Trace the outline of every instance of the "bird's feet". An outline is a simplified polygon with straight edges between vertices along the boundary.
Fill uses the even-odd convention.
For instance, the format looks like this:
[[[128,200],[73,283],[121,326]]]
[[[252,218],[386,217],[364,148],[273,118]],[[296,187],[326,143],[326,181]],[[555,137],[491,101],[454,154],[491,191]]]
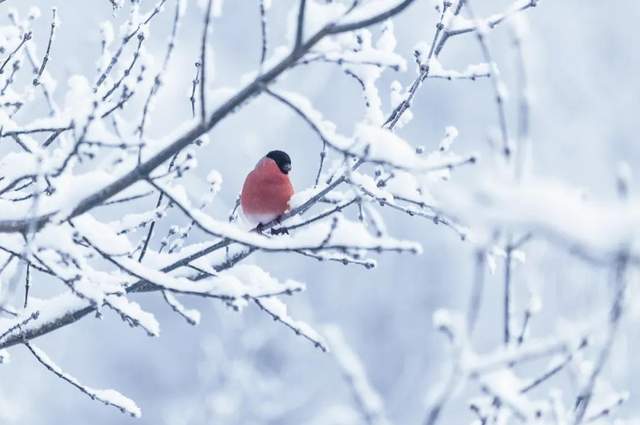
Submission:
[[[255,231],[261,235],[269,226],[270,234],[275,236],[276,235],[289,234],[288,229],[282,225],[282,216],[278,216],[271,222],[269,224],[274,222],[281,226],[279,227],[272,227],[264,224],[260,222],[255,228]]]
[[[279,216],[275,218],[276,223],[281,226],[276,228],[271,228],[271,234],[274,235],[280,235],[284,234],[289,235],[289,232],[287,227],[282,225],[282,220],[283,216],[279,214]]]
[[[284,234],[289,235],[289,231],[288,231],[287,227],[283,226],[276,228],[271,228],[271,234],[275,236]]]

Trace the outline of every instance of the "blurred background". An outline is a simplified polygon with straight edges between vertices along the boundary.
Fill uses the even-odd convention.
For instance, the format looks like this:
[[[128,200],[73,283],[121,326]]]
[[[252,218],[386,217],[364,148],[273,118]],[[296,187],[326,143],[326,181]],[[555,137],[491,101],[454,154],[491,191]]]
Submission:
[[[129,329],[109,311],[100,321],[91,316],[36,341],[63,368],[94,388],[114,388],[136,401],[143,411],[142,419],[132,419],[89,399],[48,372],[22,347],[11,348],[12,364],[0,366],[0,424],[147,424],[365,424],[335,360],[251,306],[239,314],[216,302],[184,298],[185,305],[201,310],[202,324],[193,328],[169,309],[159,296],[140,295],[134,298],[161,321],[161,337],[148,339],[139,329]],[[338,326],[366,369],[371,383],[383,400],[389,421],[399,424],[421,424],[431,396],[440,389],[451,365],[447,341],[432,325],[432,314],[439,308],[466,310],[473,276],[474,248],[444,226],[387,211],[384,215],[391,235],[421,241],[425,252],[417,256],[393,254],[378,256],[378,268],[369,270],[287,255],[263,254],[247,259],[281,279],[290,278],[306,283],[308,290],[287,299],[291,315],[321,329],[329,323]],[[640,36],[636,30],[640,3],[633,1],[544,0],[523,15],[529,27],[524,46],[532,93],[531,135],[533,148],[532,171],[582,188],[589,197],[614,198],[616,166],[624,159],[634,170],[640,160],[640,146],[637,142],[640,86]],[[246,174],[269,149],[284,149],[293,157],[293,183],[299,190],[313,185],[321,143],[305,123],[280,104],[262,96],[223,121],[210,134],[211,144],[199,150],[198,167],[189,181],[189,191],[203,193],[207,173],[214,168],[224,175],[223,189],[208,211],[224,218],[232,208]],[[449,124],[459,129],[457,152],[479,152],[483,160],[454,174],[455,179],[481,178],[495,169],[489,138],[496,130],[497,118],[490,80],[471,81],[427,80],[413,103],[414,120],[398,132],[412,144],[435,149]],[[532,320],[531,335],[542,337],[568,322],[606,313],[607,271],[588,268],[579,260],[540,241],[527,248],[527,262],[515,269],[516,307],[526,305],[531,287],[542,296],[542,309]],[[57,6],[60,22],[48,69],[58,82],[56,97],[62,100],[68,78],[77,73],[94,78],[100,43],[99,24],[108,19],[120,24],[126,17],[126,7],[114,15],[108,0],[7,0],[0,5],[0,20],[11,7],[24,14],[33,5],[43,11],[33,33],[40,46],[46,45],[51,6]],[[213,24],[211,40],[215,65],[208,79],[208,90],[241,86],[245,74],[255,70],[261,53],[258,1],[227,1]],[[191,116],[189,99],[202,28],[202,10],[191,0],[181,27],[178,44],[148,126],[149,137],[160,137]],[[304,94],[346,135],[365,111],[359,86],[333,64],[299,66],[275,84]],[[394,21],[399,54],[410,64],[405,72],[386,71],[378,83],[385,111],[389,112],[388,87],[394,79],[407,86],[416,76],[411,54],[416,43],[431,40],[437,16],[431,0],[419,0]],[[624,418],[638,415],[639,377],[633,367],[640,310],[634,303],[633,289],[630,311],[605,372],[617,389],[629,389],[632,398],[619,412]],[[492,349],[501,339],[501,264],[495,275],[487,277],[485,296],[474,341],[479,351]],[[511,129],[516,123],[516,57],[509,23],[489,33],[490,48],[512,95],[507,104]],[[446,68],[463,69],[468,64],[484,61],[473,34],[452,39],[440,58]],[[286,18],[297,1],[275,0],[268,14],[269,50],[286,43]],[[170,0],[166,9],[153,23],[147,49],[160,62],[170,29],[174,3]],[[462,391],[446,405],[442,423],[468,423],[472,419]],[[506,9],[509,0],[474,1],[476,15],[484,16]],[[561,387],[568,377],[561,374],[549,384]],[[143,11],[155,3],[143,0]]]

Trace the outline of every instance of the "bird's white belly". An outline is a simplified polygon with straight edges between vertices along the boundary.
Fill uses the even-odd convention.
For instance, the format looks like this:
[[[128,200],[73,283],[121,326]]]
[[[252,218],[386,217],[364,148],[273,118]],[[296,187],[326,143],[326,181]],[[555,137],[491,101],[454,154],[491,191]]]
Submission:
[[[243,215],[246,221],[250,224],[255,226],[261,223],[266,224],[270,222],[274,219],[278,217],[278,214],[274,214],[262,213],[258,214],[252,213],[245,213],[243,210]]]

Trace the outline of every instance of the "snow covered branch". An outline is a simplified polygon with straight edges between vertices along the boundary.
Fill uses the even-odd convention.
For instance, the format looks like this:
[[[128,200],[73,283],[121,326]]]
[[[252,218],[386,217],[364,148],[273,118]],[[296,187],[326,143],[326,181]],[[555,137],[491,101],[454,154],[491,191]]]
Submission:
[[[607,420],[628,395],[609,381],[607,365],[622,329],[639,261],[640,204],[633,195],[630,167],[622,167],[616,178],[617,200],[589,196],[569,185],[533,172],[529,166],[533,109],[523,19],[538,4],[538,0],[512,0],[502,12],[483,17],[472,0],[436,0],[433,16],[419,16],[415,0],[301,0],[289,3],[286,30],[270,22],[285,15],[271,12],[271,0],[258,0],[251,10],[257,14],[254,65],[228,86],[218,81],[214,51],[222,41],[218,24],[237,15],[222,12],[239,4],[219,1],[156,0],[152,2],[109,0],[108,13],[95,36],[99,47],[87,64],[73,68],[66,84],[56,81],[69,71],[63,64],[80,59],[59,41],[66,36],[65,7],[54,7],[43,21],[38,9],[17,5],[0,25],[0,173],[0,363],[5,367],[15,347],[23,344],[43,367],[93,399],[138,418],[142,412],[135,403],[115,390],[94,390],[63,370],[31,341],[87,318],[111,316],[135,329],[134,337],[159,337],[164,319],[142,300],[159,298],[166,313],[195,326],[209,320],[203,299],[234,315],[248,309],[306,348],[327,360],[331,352],[352,396],[358,423],[389,424],[394,413],[365,372],[368,358],[357,356],[337,327],[321,327],[300,320],[299,304],[284,302],[308,289],[306,284],[284,276],[290,268],[272,271],[266,256],[279,256],[286,261],[338,263],[369,274],[392,253],[422,254],[423,228],[453,236],[460,252],[442,247],[457,265],[459,252],[473,267],[466,313],[439,308],[433,316],[435,327],[444,334],[448,370],[439,386],[431,382],[424,424],[444,423],[448,408],[462,397],[480,423],[547,422],[580,424]],[[223,184],[223,167],[245,176],[244,164],[224,164],[230,151],[245,140],[245,133],[226,139],[217,134],[233,127],[233,116],[253,117],[252,103],[272,105],[282,123],[291,116],[308,134],[298,143],[303,182],[277,217],[256,226],[244,222],[231,208],[238,195],[235,176]],[[545,251],[576,255],[588,270],[611,271],[608,305],[586,323],[565,323],[565,317],[544,317],[537,285],[545,277],[536,254],[541,245]],[[486,84],[496,126],[487,161],[478,155],[480,136],[441,122],[438,113],[428,117],[436,132],[426,136],[409,128],[413,117],[424,111],[413,105],[421,88],[437,79],[476,88]],[[330,94],[349,113],[337,116],[322,100],[307,98],[311,91],[302,72],[325,69],[354,86]],[[493,29],[510,22],[516,59],[517,110],[511,113],[507,87],[513,80],[502,74]],[[426,40],[396,40],[398,22],[406,17],[422,24],[429,18],[436,24]],[[444,50],[453,38],[475,42],[463,34],[475,35],[479,58],[449,63]],[[233,152],[256,161],[272,148],[257,142],[259,153],[248,143]],[[560,396],[550,387],[570,373],[574,382]],[[261,143],[263,126],[249,126]],[[454,109],[461,120],[475,111]],[[186,30],[197,21],[197,36]],[[497,312],[487,325],[487,309]],[[552,330],[541,333],[543,318]],[[401,281],[392,290],[403,293]]]
[[[81,383],[73,376],[65,372],[55,363],[49,358],[47,354],[38,347],[30,343],[26,342],[24,344],[37,360],[41,364],[58,377],[72,385],[92,399],[101,402],[108,406],[112,406],[134,417],[141,417],[141,410],[133,401],[115,390],[110,389],[104,390],[92,388]]]

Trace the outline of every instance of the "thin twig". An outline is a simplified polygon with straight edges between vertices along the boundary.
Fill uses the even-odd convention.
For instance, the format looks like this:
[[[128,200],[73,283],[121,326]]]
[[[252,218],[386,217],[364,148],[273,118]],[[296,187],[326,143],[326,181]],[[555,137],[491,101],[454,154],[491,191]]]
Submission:
[[[116,407],[124,413],[125,412],[134,417],[140,417],[141,413],[139,408],[130,400],[113,390],[97,390],[81,384],[76,378],[66,373],[58,366],[40,349],[25,340],[23,343],[36,359],[42,365],[58,377],[67,382],[94,400],[98,400],[106,405]]]
[[[31,269],[31,264],[27,263],[26,273],[25,280],[25,286],[24,303],[23,307],[26,309],[28,307],[29,293],[30,293],[31,279],[30,275]]]
[[[0,74],[4,73],[4,69],[6,65],[10,62],[14,55],[24,46],[27,41],[31,40],[32,36],[32,32],[26,32],[22,37],[20,42],[19,43],[15,48],[7,57],[0,66]]]
[[[180,10],[182,6],[182,0],[177,0],[176,3],[175,12],[172,25],[172,28],[162,66],[160,70],[156,75],[144,105],[141,121],[138,128],[139,139],[143,139],[146,120],[152,100],[159,90],[163,82],[163,75],[166,73],[168,65],[170,61],[172,53],[175,47],[177,33],[180,21]]]
[[[39,311],[35,311],[25,318],[22,318],[3,332],[0,336],[0,342],[7,336],[18,330],[23,326],[30,322],[30,321],[35,320],[39,317]]]
[[[49,60],[52,43],[54,37],[56,25],[57,14],[57,10],[54,6],[52,9],[52,18],[49,37],[45,54],[43,60],[36,76],[33,82],[33,84],[37,86],[39,83],[39,81],[43,74],[47,64]]]
[[[476,325],[481,304],[482,304],[482,297],[484,289],[485,271],[486,264],[485,263],[485,252],[479,249],[475,254],[475,264],[474,275],[467,317],[467,328],[469,336],[472,335]]]
[[[579,425],[583,420],[589,405],[592,399],[596,382],[608,359],[617,333],[623,312],[626,294],[627,282],[626,272],[628,263],[627,254],[622,252],[616,262],[614,281],[614,287],[615,293],[609,316],[606,339],[602,348],[598,354],[586,384],[581,390],[576,400],[576,405],[573,425]]]
[[[192,81],[192,90],[190,98],[189,98],[191,106],[192,112],[192,116],[195,117],[196,111],[195,112],[196,99],[195,95],[197,87],[200,82],[200,63],[196,61],[195,66],[196,70],[196,74],[193,80]]]
[[[306,5],[306,0],[300,0],[297,18],[296,38],[295,39],[294,50],[300,49],[304,35],[304,25]]]
[[[131,39],[138,34],[142,27],[148,24],[162,9],[167,0],[160,0],[148,16],[143,22],[136,26],[136,28],[122,38],[121,44],[116,52],[112,57],[109,63],[97,80],[95,86],[96,90],[102,85],[117,63],[124,50],[124,49]]]
[[[511,338],[511,331],[510,327],[511,315],[511,297],[512,263],[512,248],[510,244],[506,248],[505,266],[504,275],[504,291],[503,314],[503,341],[505,345],[509,345]]]
[[[516,30],[514,30],[513,41],[517,56],[517,74],[519,91],[518,96],[518,119],[516,151],[515,172],[517,179],[522,179],[525,168],[528,152],[531,143],[529,133],[530,122],[529,85],[522,35]]]
[[[205,124],[206,116],[206,101],[205,97],[206,87],[206,58],[207,40],[211,16],[212,0],[208,0],[205,15],[201,46],[200,59],[200,68],[201,66],[200,75],[201,75],[200,82],[200,114],[201,122]]]
[[[268,44],[267,33],[267,24],[266,15],[265,0],[259,0],[260,25],[261,29],[261,48],[260,59],[259,63],[260,71],[263,69],[266,58]]]
[[[151,221],[151,223],[143,244],[141,251],[138,258],[138,262],[142,262],[146,254],[149,243],[154,231],[156,224],[157,220]],[[157,200],[155,208],[158,209],[161,205],[164,198],[164,193],[160,192]],[[168,168],[170,173],[172,170],[174,165],[177,158],[177,153],[172,159],[170,163]]]
[[[489,48],[485,33],[486,29],[484,26],[476,25],[475,30],[476,37],[480,45],[483,57],[486,63],[490,64],[492,71],[489,76],[491,80],[498,112],[499,123],[503,154],[508,160],[511,155],[511,149],[507,122],[505,106],[504,104],[505,100],[505,85],[501,79],[497,66],[493,58]],[[465,0],[465,6],[471,19],[475,22],[476,18],[469,0]]]

